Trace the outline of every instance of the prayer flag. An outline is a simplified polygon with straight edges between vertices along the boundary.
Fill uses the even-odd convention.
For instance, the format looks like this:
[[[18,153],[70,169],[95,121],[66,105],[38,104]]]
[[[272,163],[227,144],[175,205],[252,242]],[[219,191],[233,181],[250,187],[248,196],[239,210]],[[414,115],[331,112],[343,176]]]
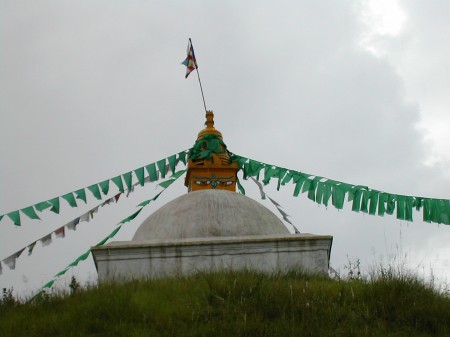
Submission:
[[[16,260],[21,254],[24,250],[26,248],[22,248],[22,249],[15,253],[3,260],[3,263],[7,265],[11,270],[14,270],[16,265]]]
[[[40,240],[43,247],[50,245],[52,242],[52,233],[49,234],[42,238]]]
[[[65,227],[63,226],[54,231],[56,238],[64,238],[65,236]]]
[[[28,255],[31,255],[35,246],[37,241],[34,242],[28,246]]]
[[[186,59],[181,63],[186,66],[186,73],[185,78],[187,78],[192,71],[196,69],[198,69],[197,61],[196,60],[192,43],[191,39],[189,39],[189,41],[187,51],[187,55]]]
[[[66,224],[67,229],[76,231],[76,227],[79,223],[80,222],[80,218],[77,218],[75,219],[70,222]]]
[[[83,214],[79,217],[80,221],[81,222],[85,222],[83,221],[89,222],[90,218],[90,213],[88,212]]]

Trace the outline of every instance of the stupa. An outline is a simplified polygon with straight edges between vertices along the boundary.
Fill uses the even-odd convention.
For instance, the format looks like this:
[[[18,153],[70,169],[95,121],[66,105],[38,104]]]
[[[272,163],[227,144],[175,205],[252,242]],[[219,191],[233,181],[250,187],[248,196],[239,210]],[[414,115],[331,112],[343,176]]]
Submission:
[[[163,206],[143,221],[131,241],[118,241],[92,248],[95,263],[98,273],[99,281],[129,279],[149,277],[153,278],[179,276],[206,270],[237,269],[253,269],[266,272],[283,272],[298,268],[313,273],[327,273],[333,236],[306,234],[292,234],[278,217],[267,208],[250,198],[236,192],[238,166],[228,152],[221,133],[214,126],[214,114],[210,111],[206,112],[206,128],[200,131],[194,146],[190,151],[185,183],[188,192]]]

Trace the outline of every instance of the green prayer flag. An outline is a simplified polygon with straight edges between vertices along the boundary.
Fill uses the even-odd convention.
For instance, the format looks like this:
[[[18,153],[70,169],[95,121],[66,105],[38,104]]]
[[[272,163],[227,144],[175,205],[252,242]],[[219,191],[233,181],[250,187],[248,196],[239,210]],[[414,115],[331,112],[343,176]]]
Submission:
[[[160,191],[162,192],[159,192],[156,196],[151,199],[154,201],[156,201],[162,193],[164,191]]]
[[[439,223],[439,224],[442,223],[441,214],[440,200],[434,199],[433,198],[434,210],[434,222]]]
[[[158,184],[158,186],[160,186],[166,189],[168,187],[174,182],[181,176],[186,172],[186,170],[182,170],[178,172],[174,174],[173,174],[171,178]]]
[[[244,163],[243,166],[243,179],[246,180],[248,179],[248,175],[250,170],[249,167],[249,163]]]
[[[76,200],[77,199],[84,201],[85,203],[87,202],[86,199],[86,193],[84,189],[79,189],[81,190],[78,190],[74,192],[76,196]]]
[[[101,246],[105,244],[109,239],[109,237],[107,237],[101,240],[101,241],[96,244],[96,246]]]
[[[414,198],[412,197],[405,197],[405,220],[412,222],[413,220],[413,216],[412,212],[414,203]]]
[[[55,277],[58,277],[64,275],[68,270],[68,268],[65,269],[56,274]]]
[[[0,221],[3,219],[4,215],[0,215]]]
[[[115,229],[108,235],[107,239],[110,239],[114,237],[121,228],[121,225],[120,225]]]
[[[89,250],[78,258],[78,260],[82,261],[86,260],[89,256],[89,255],[91,252],[90,248]]]
[[[86,260],[91,252],[90,248],[89,250],[82,255],[77,259],[80,262]]]
[[[305,193],[305,192],[309,191],[311,183],[311,180],[307,178],[305,178],[302,189],[301,193]]]
[[[431,218],[432,222],[439,223],[440,223],[440,211],[438,207],[437,200],[435,199],[430,199],[431,209]]]
[[[77,258],[76,260],[69,264],[69,267],[73,267],[77,266],[77,265],[79,262]]]
[[[398,195],[396,201],[397,205],[396,210],[397,208],[397,213],[396,215],[397,219],[404,220],[405,220],[405,200],[404,196]]]
[[[260,172],[263,168],[264,166],[262,163],[252,160],[249,159],[250,173],[251,171],[252,176],[259,176]]]
[[[247,172],[246,172],[248,177],[249,176],[258,177],[260,173],[260,172],[263,168],[264,167],[262,163],[249,159],[248,165],[246,165]]]
[[[99,183],[99,185],[103,194],[106,195],[109,193],[109,186],[110,180],[108,179],[104,181]]]
[[[238,168],[241,169],[245,166],[244,165],[248,159],[244,157],[237,156],[237,160],[236,160],[238,164]]]
[[[186,154],[183,150],[182,152],[178,153],[178,157],[181,162],[183,162],[183,163],[185,166],[187,162],[186,159]]]
[[[173,174],[171,178],[177,179],[185,173],[188,170],[185,169],[181,170]]]
[[[144,207],[148,205],[149,203],[153,201],[153,197],[152,199],[149,199],[140,203],[138,206]]]
[[[277,191],[279,191],[281,186],[282,181],[285,176],[287,172],[287,169],[279,167],[278,168],[278,176]]]
[[[97,200],[101,200],[101,194],[100,189],[98,185],[99,184],[95,184],[88,187],[87,187],[88,189],[93,195]]]
[[[284,177],[281,183],[283,185],[287,184],[288,183],[292,180],[293,176],[294,175],[290,172],[292,171],[288,171]]]
[[[325,186],[324,182],[318,181],[317,184],[316,201],[319,205],[323,203],[322,202],[325,190]]]
[[[370,212],[368,210],[368,201],[369,203],[370,192],[366,190],[362,190],[361,210],[362,212],[366,213]]]
[[[448,218],[446,204],[446,200],[438,199],[440,200],[437,200],[440,216],[440,222],[438,223],[448,224]]]
[[[369,214],[373,215],[377,214],[376,213],[378,202],[379,192],[375,190],[371,190],[369,200]]]
[[[120,225],[115,229],[105,238],[98,243],[97,244],[96,246],[101,246],[105,244],[108,240],[114,237],[121,228],[122,225]]]
[[[348,189],[347,193],[348,193],[347,201],[350,202],[354,200],[355,194],[355,190],[353,188],[349,188],[351,189]]]
[[[122,175],[123,178],[127,187],[128,191],[131,191],[132,187],[132,172],[130,172],[132,171],[128,172]]]
[[[395,207],[396,195],[388,194],[386,213],[390,215],[392,215],[395,209]]]
[[[72,192],[71,192],[64,195],[61,197],[65,200],[66,200],[71,207],[77,207],[76,199],[75,198]]]
[[[33,207],[31,206],[28,207],[21,210],[21,211],[31,219],[36,219],[40,220],[39,216],[36,213]]]
[[[157,166],[161,175],[162,178],[165,178],[166,172],[166,160],[164,157],[164,159],[157,161]]]
[[[124,219],[120,222],[119,223],[119,224],[123,224],[124,223],[129,222],[136,218],[138,214],[142,211],[143,208],[140,208],[139,210],[135,212],[131,215]]]
[[[447,221],[444,223],[448,225],[450,224],[450,200],[446,200],[445,202],[445,206],[444,206],[446,210],[445,213],[447,217]]]
[[[165,181],[164,181],[158,184],[158,186],[160,186],[164,188],[166,188],[170,186],[176,179],[170,179]]]
[[[34,205],[34,206],[37,210],[41,212],[46,209],[51,207],[51,204],[46,201],[45,201]]]
[[[208,149],[215,153],[221,153],[222,151],[220,149],[220,143],[218,139],[212,139],[208,141],[207,144]]]
[[[304,182],[305,179],[302,176],[302,174],[297,175],[299,176],[294,177],[294,181],[296,185],[294,189],[293,197],[298,197],[299,194],[303,186]]]
[[[51,280],[42,287],[43,289],[50,288],[51,288],[55,281],[56,280]]]
[[[316,192],[317,183],[316,179],[313,179],[310,183],[308,191],[308,199],[312,200],[314,203],[316,200],[315,192]]]
[[[378,215],[383,217],[386,211],[386,205],[388,198],[388,194],[383,192],[379,194],[378,209]]]
[[[242,195],[245,195],[245,190],[244,188],[241,184],[239,179],[236,180],[238,189]]]
[[[330,199],[332,195],[332,184],[327,181],[325,182],[324,183],[324,190],[323,203],[327,208]]]
[[[430,210],[429,203],[429,199],[425,198],[423,200],[423,221],[427,222],[431,222]]]
[[[124,193],[124,188],[122,178],[120,175],[111,179],[113,182],[118,188],[121,193]]]
[[[7,215],[12,221],[16,226],[21,226],[21,223],[19,211],[13,211],[7,214]]]
[[[142,186],[144,186],[144,175],[145,175],[144,171],[144,167],[142,167],[135,170],[134,171],[138,180],[139,184]]]
[[[89,250],[80,256],[74,261],[69,265],[69,267],[73,267],[77,266],[79,262],[86,260],[89,255],[91,251]]]
[[[332,204],[338,209],[342,209],[345,199],[345,190],[339,185],[334,185],[332,191]]]
[[[114,237],[121,228],[122,225],[118,225],[118,227],[112,231],[109,235],[102,240],[95,245],[97,246],[101,246],[105,244],[108,240]]]
[[[260,179],[260,175],[263,170],[264,168],[265,170],[265,164],[262,164],[261,162],[261,167],[256,170],[256,174],[255,179],[259,181]]]
[[[151,202],[157,200],[160,195],[161,195],[163,191],[160,192],[152,198],[145,201],[139,204],[138,206],[144,207],[148,205]]]
[[[444,200],[438,199],[440,200],[436,200],[439,211],[440,216],[439,219],[439,223],[445,223],[447,222],[447,218],[446,211],[444,205]]]
[[[264,175],[263,184],[266,185],[269,183],[271,178],[277,176],[279,172],[279,169],[271,166],[266,165],[268,166],[265,166]]]
[[[145,167],[149,175],[150,179],[150,181],[157,181],[158,179],[158,174],[157,172],[155,163],[151,163]]]
[[[444,217],[442,222],[447,225],[449,225],[450,223],[450,200],[442,200],[443,205],[443,213],[442,211],[443,217]]]
[[[60,206],[60,202],[59,197],[57,197],[47,201],[52,205],[52,208],[49,210],[57,214],[59,214]]]
[[[417,211],[420,211],[421,207],[423,207],[423,198],[419,197],[414,197],[414,201],[413,206],[415,207]]]
[[[172,173],[175,173],[176,169],[176,165],[177,163],[176,159],[176,155],[173,155],[167,158],[169,165],[169,167]]]

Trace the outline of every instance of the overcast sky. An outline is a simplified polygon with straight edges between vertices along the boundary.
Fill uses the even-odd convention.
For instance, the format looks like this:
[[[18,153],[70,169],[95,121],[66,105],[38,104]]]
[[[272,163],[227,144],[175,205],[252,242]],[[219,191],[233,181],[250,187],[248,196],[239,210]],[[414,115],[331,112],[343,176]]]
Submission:
[[[450,94],[450,1],[349,1],[214,1],[43,1],[0,1],[0,178],[0,214],[7,213],[87,186],[129,171],[191,147],[204,123],[204,111],[196,73],[185,79],[185,69],[180,63],[185,58],[188,38],[193,40],[208,109],[214,110],[216,124],[231,152],[268,163],[392,193],[448,199],[450,178]],[[304,195],[293,199],[290,185],[279,192],[269,185],[268,194],[281,204],[302,232],[334,235],[331,265],[343,273],[348,260],[360,259],[364,269],[378,262],[405,264],[425,276],[432,274],[442,282],[450,282],[450,227],[421,222],[421,213],[414,213],[414,223],[397,220],[392,216],[378,217],[351,212],[349,205],[341,211],[314,204]],[[158,193],[154,185],[146,185],[116,205],[103,209],[92,222],[80,224],[78,230],[46,247],[38,245],[31,256],[21,255],[13,272],[4,266],[0,287],[13,287],[22,295],[35,291],[81,254],[112,231],[116,223],[133,212],[138,203]],[[63,202],[60,217],[45,213],[42,221],[27,221],[17,228],[6,218],[0,222],[0,256],[1,260],[96,205],[92,197],[88,206],[72,209]],[[116,236],[118,240],[129,240],[140,223],[158,207],[186,191],[181,180]],[[61,280],[61,285],[73,274],[82,280],[95,281],[95,267],[91,257]],[[249,196],[259,199],[257,190],[251,181],[245,181]]]

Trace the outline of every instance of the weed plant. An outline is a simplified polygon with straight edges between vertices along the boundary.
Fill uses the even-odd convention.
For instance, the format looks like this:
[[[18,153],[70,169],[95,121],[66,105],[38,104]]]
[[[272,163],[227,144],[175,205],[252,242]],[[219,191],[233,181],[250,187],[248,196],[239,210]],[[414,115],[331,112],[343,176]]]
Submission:
[[[356,272],[344,280],[305,274],[299,271],[269,275],[253,271],[200,272],[192,276],[154,280],[136,280],[125,283],[106,283],[81,289],[75,279],[72,284],[74,289],[69,293],[42,296],[26,303],[19,303],[6,294],[0,304],[0,336],[215,336],[420,336],[450,336],[450,299],[448,295],[439,291],[410,274],[399,274],[388,269],[375,272],[365,279]]]

